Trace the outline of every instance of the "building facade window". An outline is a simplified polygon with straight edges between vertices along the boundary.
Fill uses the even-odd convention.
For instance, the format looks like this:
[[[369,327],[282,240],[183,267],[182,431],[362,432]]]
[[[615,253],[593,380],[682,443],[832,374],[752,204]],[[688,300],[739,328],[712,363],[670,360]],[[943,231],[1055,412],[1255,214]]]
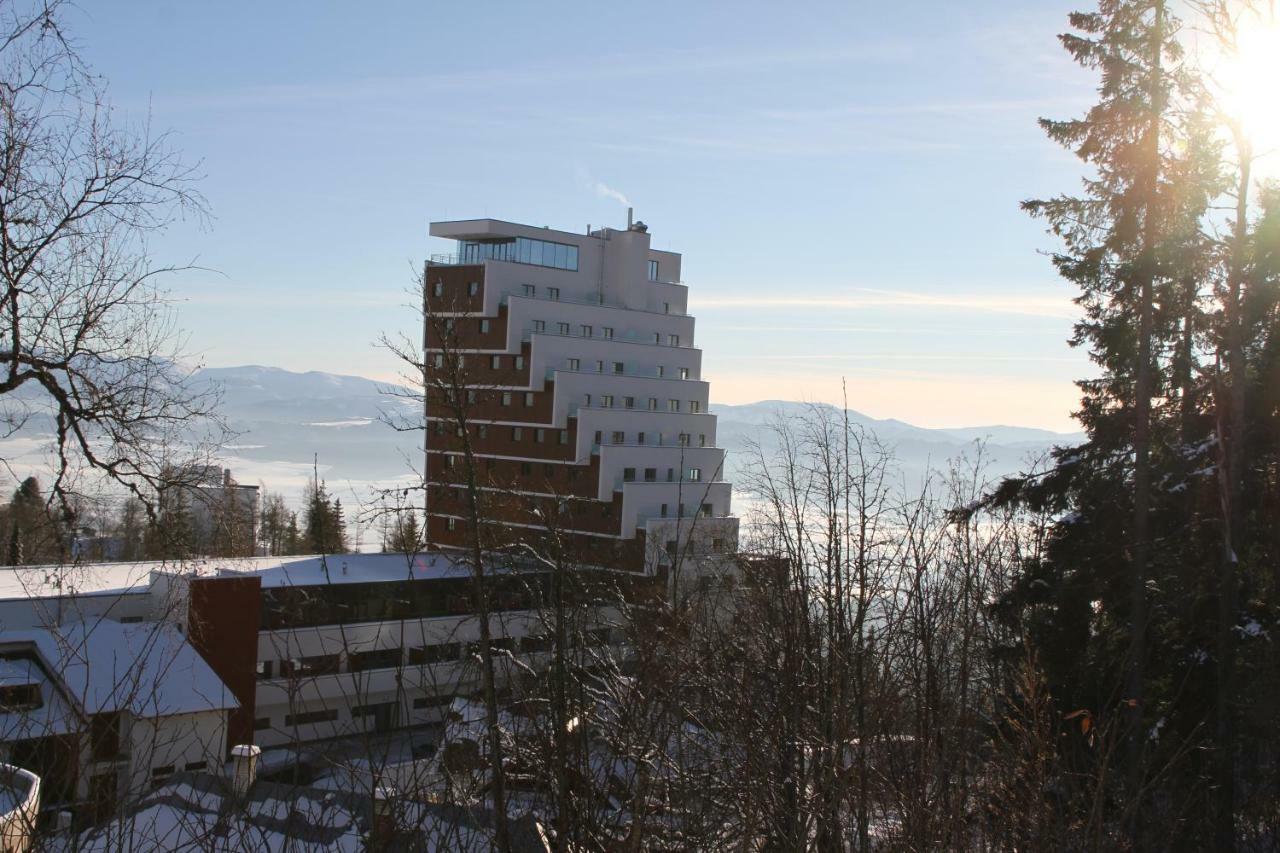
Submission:
[[[559,430],[559,444],[563,445],[567,445],[569,442],[569,434],[568,430]]]
[[[656,260],[648,260],[647,265],[647,276],[649,281],[659,281],[659,262]]]
[[[634,397],[627,396],[623,398],[623,407],[626,409],[634,409]]]
[[[612,431],[612,444],[619,445],[625,443],[625,432],[621,431]]]
[[[534,320],[533,323],[533,332],[545,332],[545,321],[541,320]]]
[[[557,325],[557,330],[558,334],[563,335],[570,335],[570,324],[566,322],[559,322]]]
[[[438,280],[433,285],[433,295],[436,297],[443,297],[443,282]]]
[[[549,299],[556,300],[558,301],[560,298],[560,288],[556,287],[547,287],[547,294]]]
[[[525,364],[523,355],[518,355],[514,357],[514,368],[517,370],[523,370]]]
[[[593,329],[591,325],[584,324],[580,326],[580,332],[581,336],[586,337],[593,337]]]
[[[658,408],[658,398],[649,398],[648,403],[648,409],[651,411],[656,411]]]
[[[702,478],[702,473],[700,468],[689,468],[687,474],[687,482],[700,482]]]
[[[612,408],[614,400],[613,395],[601,395],[601,406],[605,408]]]
[[[501,395],[501,405],[505,407],[511,406],[512,398],[511,392],[505,391]]]
[[[680,401],[676,399],[668,399],[668,412],[680,412]]]
[[[479,282],[470,282],[468,285],[468,295],[473,297],[478,295],[479,289]]]
[[[489,333],[491,327],[490,324],[490,320],[485,318],[481,318],[479,322],[479,329],[480,333],[485,334]]]
[[[536,294],[536,286],[531,284],[522,284],[523,291],[523,295],[527,297],[534,297]]]
[[[686,381],[689,377],[689,369],[686,367],[680,367],[679,370],[679,378]]]
[[[657,469],[655,468],[644,468],[644,480],[647,482],[656,482]]]
[[[491,369],[496,370],[501,369],[501,355],[492,355],[491,358]]]
[[[572,371],[580,371],[580,359],[576,358],[569,358],[568,361],[568,369]]]
[[[623,482],[631,482],[635,480],[636,469],[629,467],[623,469]]]
[[[623,362],[613,362],[613,374],[623,374],[625,368]]]
[[[523,432],[522,427],[512,427],[512,441],[521,441],[523,437]]]
[[[680,336],[672,334],[668,336],[668,342],[669,346],[676,347],[680,347]]]
[[[689,403],[689,411],[692,413],[700,413],[701,409],[700,401],[695,400],[691,400]]]
[[[524,392],[524,403],[525,407],[530,407],[534,406],[534,392]]]

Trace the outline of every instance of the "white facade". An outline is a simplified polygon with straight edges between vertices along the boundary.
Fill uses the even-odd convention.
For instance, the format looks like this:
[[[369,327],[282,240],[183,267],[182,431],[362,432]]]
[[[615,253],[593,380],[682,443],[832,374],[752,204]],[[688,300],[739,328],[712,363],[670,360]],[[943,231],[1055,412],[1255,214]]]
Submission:
[[[724,481],[724,451],[716,445],[715,417],[709,413],[710,387],[702,376],[701,352],[694,345],[694,318],[687,314],[687,288],[680,281],[681,255],[652,249],[647,228],[638,223],[623,230],[604,228],[582,234],[483,219],[432,223],[431,235],[457,241],[458,252],[449,256],[435,256],[427,268],[428,293],[442,298],[435,306],[428,298],[429,321],[445,317],[456,323],[497,322],[505,311],[505,339],[459,345],[465,358],[486,359],[528,353],[529,382],[519,385],[479,385],[489,391],[509,391],[517,399],[526,392],[551,394],[549,420],[533,420],[517,405],[478,419],[491,426],[566,430],[576,422],[573,464],[599,463],[594,499],[606,503],[621,497],[623,513],[614,537],[623,541],[645,536],[647,572],[669,567],[669,554],[689,551],[689,542],[703,539],[727,551],[736,550],[737,522],[732,516],[730,484]],[[469,295],[479,299],[462,310],[446,302],[441,270],[451,267],[477,268]],[[546,460],[542,454],[504,451],[494,458],[535,462]],[[539,252],[555,247],[549,263]],[[655,544],[651,535],[676,536]],[[687,520],[675,525],[660,522],[679,517]],[[709,537],[690,537],[700,527]]]

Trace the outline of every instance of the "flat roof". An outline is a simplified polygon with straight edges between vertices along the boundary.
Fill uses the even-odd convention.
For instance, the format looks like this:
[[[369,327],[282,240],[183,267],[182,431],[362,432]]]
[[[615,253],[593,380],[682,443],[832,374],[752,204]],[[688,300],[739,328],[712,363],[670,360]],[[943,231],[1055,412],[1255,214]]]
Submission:
[[[95,595],[147,594],[153,573],[203,577],[235,575],[260,577],[263,588],[326,584],[382,582],[469,576],[469,569],[441,551],[417,554],[366,554],[312,555],[242,558],[206,558],[185,560],[97,563],[0,568],[0,601]]]

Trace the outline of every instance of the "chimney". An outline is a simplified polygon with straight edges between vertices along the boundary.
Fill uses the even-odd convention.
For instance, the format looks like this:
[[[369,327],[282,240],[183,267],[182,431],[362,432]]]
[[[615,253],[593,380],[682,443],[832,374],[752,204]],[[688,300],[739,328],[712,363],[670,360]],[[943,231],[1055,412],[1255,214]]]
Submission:
[[[260,747],[250,744],[234,746],[231,751],[232,757],[232,788],[236,797],[245,798],[256,780],[256,765],[261,751]]]
[[[627,226],[628,230],[631,230],[633,223],[633,207],[628,207],[627,211],[628,215]]]

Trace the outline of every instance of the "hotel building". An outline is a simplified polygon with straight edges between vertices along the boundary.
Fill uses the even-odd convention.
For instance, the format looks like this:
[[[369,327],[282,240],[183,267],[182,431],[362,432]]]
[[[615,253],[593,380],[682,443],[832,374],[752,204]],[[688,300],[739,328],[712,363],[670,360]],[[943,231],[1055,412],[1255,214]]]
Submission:
[[[431,547],[467,547],[467,444],[482,504],[483,541],[490,547],[538,541],[551,521],[582,562],[659,575],[677,563],[736,549],[737,521],[731,514],[731,486],[723,477],[724,451],[716,445],[716,417],[708,412],[709,384],[704,380],[678,254],[654,249],[644,223],[575,233],[487,219],[431,223],[430,235],[456,241],[454,254],[433,256],[424,271],[427,396],[427,535]]]

